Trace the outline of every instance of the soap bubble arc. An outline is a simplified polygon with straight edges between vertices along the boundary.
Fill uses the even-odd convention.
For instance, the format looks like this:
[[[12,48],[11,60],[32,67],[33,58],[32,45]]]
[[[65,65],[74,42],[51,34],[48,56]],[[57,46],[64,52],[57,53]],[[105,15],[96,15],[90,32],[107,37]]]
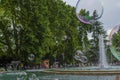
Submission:
[[[113,45],[112,41],[114,33],[115,34],[117,34],[120,29],[120,25],[118,25],[114,27],[111,31],[109,37],[109,44],[111,53],[115,56],[114,57],[120,61],[120,47],[118,45],[118,47],[114,45]]]
[[[88,20],[84,18],[82,15],[79,15],[79,13],[81,9],[79,10],[79,5],[81,3],[82,0],[78,0],[76,5],[76,15],[79,20],[80,21],[86,24],[93,24],[96,20],[100,19],[102,16],[104,11],[103,4],[100,0],[98,0],[99,1],[99,4],[101,8],[100,9],[101,12],[98,14],[98,17],[95,18],[92,18]],[[89,12],[91,12],[88,10]],[[88,18],[88,15],[87,18]],[[95,7],[96,7],[96,6]],[[94,9],[95,10],[95,9]],[[79,12],[78,11],[79,11]],[[93,11],[92,11],[93,12]],[[89,18],[90,18],[90,17]]]
[[[88,61],[87,57],[85,56],[81,50],[77,50],[76,52],[76,56],[75,54],[74,59],[83,63],[87,63]]]

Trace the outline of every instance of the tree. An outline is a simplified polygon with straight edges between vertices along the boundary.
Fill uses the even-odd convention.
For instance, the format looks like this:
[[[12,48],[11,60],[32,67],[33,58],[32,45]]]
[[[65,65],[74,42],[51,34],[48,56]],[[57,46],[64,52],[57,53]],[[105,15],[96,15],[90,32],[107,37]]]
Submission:
[[[1,38],[3,42],[1,43],[3,44],[1,48],[4,48],[4,46],[7,46],[6,52],[4,52],[5,53],[7,53],[6,56],[8,56],[13,60],[20,60],[26,62],[28,62],[28,55],[32,53],[33,54],[37,56],[41,51],[40,46],[41,45],[43,36],[42,37],[42,32],[44,32],[44,28],[42,27],[40,22],[39,21],[40,17],[37,11],[38,11],[37,7],[40,6],[35,3],[41,3],[38,1],[34,1],[30,0],[26,1],[22,0],[14,1],[16,0],[2,0],[1,3],[1,9],[3,10],[4,14],[1,14],[1,18],[0,22],[1,26],[0,28],[1,32]],[[5,55],[6,54],[4,54],[1,55]],[[3,54],[3,50],[2,52]]]
[[[78,21],[78,20],[75,13],[75,8],[68,5],[61,0],[16,0],[1,0],[0,5],[0,57],[7,56],[10,60],[19,60],[24,62],[25,63],[29,63],[30,61],[28,58],[30,54],[34,54],[35,56],[35,63],[40,63],[43,59],[47,58],[51,60],[51,65],[56,57],[62,64],[62,53],[64,53],[65,61],[66,63],[70,63],[75,61],[73,57],[74,57],[76,50],[80,49],[86,53],[89,48],[91,48],[87,35],[88,32],[94,32],[94,26],[88,25]],[[97,32],[101,32],[102,28],[99,26],[102,24],[98,24],[99,22],[94,25],[99,27],[100,28]],[[83,10],[82,12],[83,14],[87,14],[89,13]],[[84,42],[86,44],[83,44],[83,40]],[[79,25],[79,30],[78,28]],[[65,38],[64,40],[62,39]]]
[[[16,0],[18,1],[12,0],[2,0],[0,4],[0,10],[1,8],[0,17],[0,32],[1,38],[0,42],[1,50],[5,47],[5,51],[1,51],[1,56],[4,55],[9,56],[10,59],[14,60],[18,60],[26,62],[29,62],[28,57],[30,54],[34,54],[36,57],[36,61],[39,62],[42,57],[46,55],[52,55],[49,57],[53,57],[54,53],[56,56],[56,52],[58,54],[63,51],[62,50],[59,46],[63,45],[62,37],[65,35],[69,36],[72,39],[66,44],[65,45],[71,50],[69,53],[73,55],[72,53],[74,48],[77,44],[76,38],[74,38],[77,33],[76,31],[77,31],[76,27],[78,23],[78,22],[75,16],[74,8],[66,4],[60,0],[55,1],[51,0],[50,1],[44,0],[35,0],[37,1],[31,0],[26,1],[24,0]],[[58,41],[58,44],[56,44],[56,40]],[[71,43],[71,46],[68,44]],[[58,48],[55,47],[57,46]],[[67,47],[66,50],[67,52]],[[71,42],[72,40],[72,44]]]

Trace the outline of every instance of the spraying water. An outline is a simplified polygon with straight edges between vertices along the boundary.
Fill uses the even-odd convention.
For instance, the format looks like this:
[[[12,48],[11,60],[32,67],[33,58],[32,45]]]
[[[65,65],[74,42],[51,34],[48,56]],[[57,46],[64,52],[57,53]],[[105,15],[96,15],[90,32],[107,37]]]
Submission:
[[[99,35],[99,67],[102,68],[108,68],[108,65],[105,51],[105,47],[103,39],[103,35]]]

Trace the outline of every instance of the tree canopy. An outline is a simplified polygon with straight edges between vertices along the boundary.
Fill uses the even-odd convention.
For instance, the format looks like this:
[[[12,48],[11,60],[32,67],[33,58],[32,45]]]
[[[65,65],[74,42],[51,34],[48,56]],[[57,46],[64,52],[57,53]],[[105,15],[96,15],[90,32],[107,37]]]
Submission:
[[[89,42],[87,36],[87,32],[91,32],[94,30],[93,26],[89,25],[79,22],[77,18],[76,17],[75,8],[70,6],[71,5],[66,5],[66,3],[61,0],[1,0],[0,5],[0,56],[4,61],[4,56],[8,56],[9,61],[14,60],[19,60],[25,62],[23,63],[28,63],[31,61],[27,58],[30,54],[34,54],[35,56],[35,63],[40,63],[42,59],[46,59],[47,58],[54,61],[55,58],[60,59],[58,60],[62,62],[61,57],[64,52],[65,59],[67,63],[73,62],[74,60],[73,56],[75,55],[75,51],[79,49],[83,50],[87,49],[83,47],[84,43],[83,45],[83,40],[87,47],[88,45],[89,47]],[[85,12],[84,10],[83,13]]]

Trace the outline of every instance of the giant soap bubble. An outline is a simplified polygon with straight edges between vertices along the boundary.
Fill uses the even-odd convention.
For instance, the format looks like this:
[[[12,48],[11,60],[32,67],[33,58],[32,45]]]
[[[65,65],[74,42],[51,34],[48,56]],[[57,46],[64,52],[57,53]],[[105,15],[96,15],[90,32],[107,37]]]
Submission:
[[[29,60],[32,61],[35,59],[35,55],[34,54],[30,54],[28,57]]]
[[[77,50],[76,53],[76,55],[74,57],[75,59],[82,62],[82,63],[86,63],[87,62],[87,58],[83,53],[81,50]]]
[[[101,18],[101,17],[103,13],[103,8],[102,3],[98,0],[78,0],[77,4],[76,5],[76,14],[79,20],[84,23],[87,24],[91,24],[95,22],[95,20],[99,20],[97,19]]]
[[[116,26],[111,30],[109,37],[110,43],[109,41],[110,49],[111,51],[114,56],[119,60],[120,60],[120,25]]]

